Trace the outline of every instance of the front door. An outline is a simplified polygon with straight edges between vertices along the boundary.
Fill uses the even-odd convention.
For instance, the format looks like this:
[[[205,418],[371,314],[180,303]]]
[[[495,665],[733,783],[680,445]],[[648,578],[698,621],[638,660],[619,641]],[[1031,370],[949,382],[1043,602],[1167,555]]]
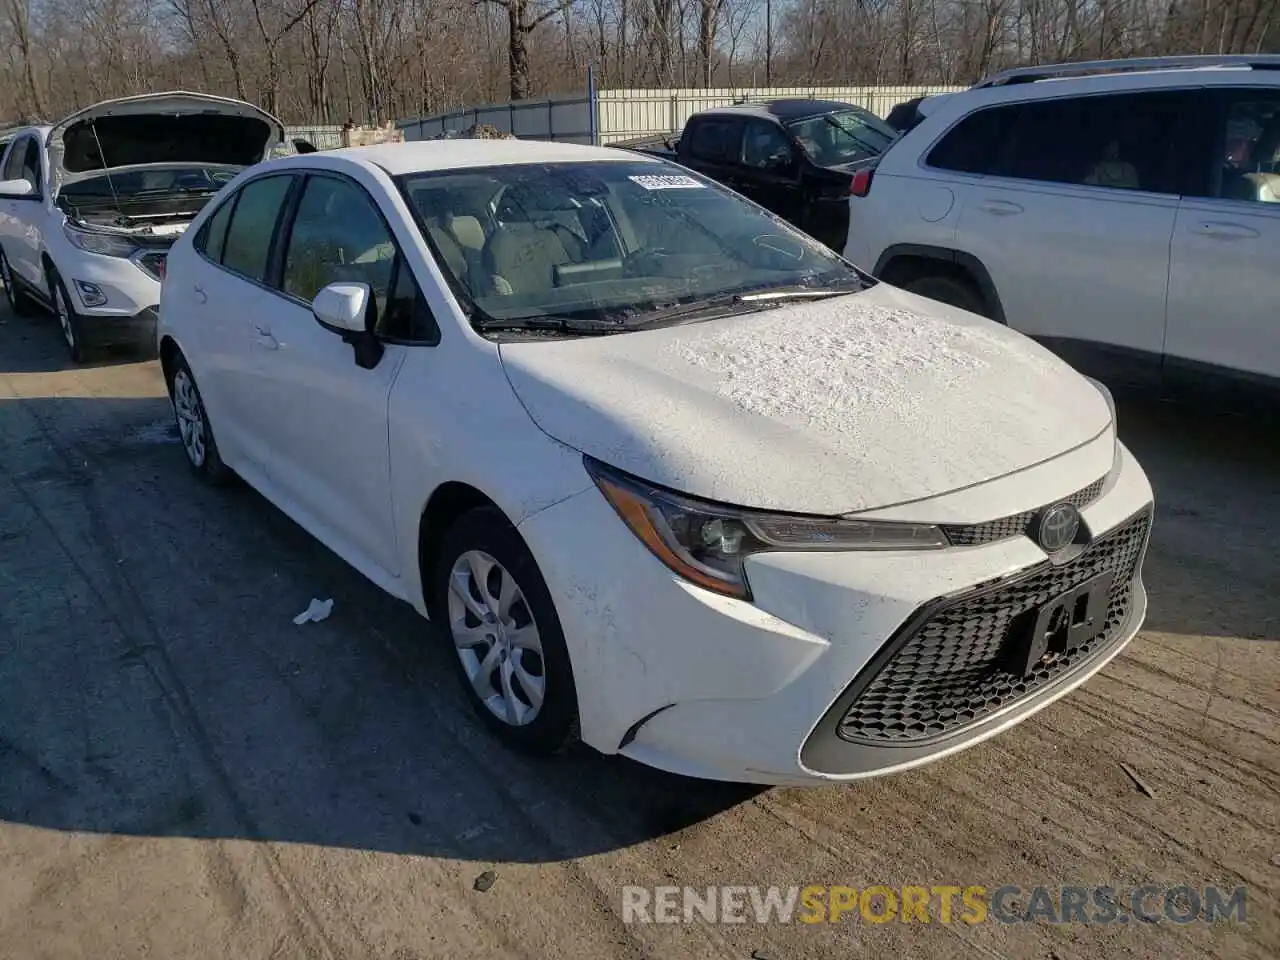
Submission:
[[[1206,188],[1182,199],[1171,248],[1166,349],[1166,375],[1177,376],[1185,367],[1230,370],[1280,379],[1280,92],[1273,88],[1254,87],[1204,93],[1204,108],[1213,119],[1213,153],[1207,160]]]
[[[780,126],[765,120],[751,119],[746,122],[741,151],[741,171],[739,192],[796,226],[803,229],[799,182],[800,160],[793,145]]]
[[[416,290],[389,231],[368,194],[352,180],[329,174],[308,176],[291,226],[284,230],[281,281],[270,312],[256,317],[256,390],[271,444],[270,481],[303,524],[361,568],[372,566],[396,577],[399,565],[391,508],[387,412],[389,395],[408,347],[386,343],[380,360],[368,370],[356,364],[352,346],[318,324],[309,307],[313,296],[327,284],[340,281],[368,283],[379,317],[405,288]]]

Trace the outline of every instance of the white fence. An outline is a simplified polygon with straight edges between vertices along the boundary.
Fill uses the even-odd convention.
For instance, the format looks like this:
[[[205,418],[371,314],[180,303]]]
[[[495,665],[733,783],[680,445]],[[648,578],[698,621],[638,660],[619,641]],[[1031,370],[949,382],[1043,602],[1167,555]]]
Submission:
[[[488,124],[522,138],[603,144],[680,130],[691,115],[702,110],[739,101],[793,97],[831,99],[857,104],[883,117],[898,103],[920,96],[964,89],[959,87],[813,86],[807,87],[740,88],[626,89],[602,91],[534,101],[523,101],[461,109],[421,119],[398,122],[408,140],[426,139],[446,133],[465,130],[475,124]]]

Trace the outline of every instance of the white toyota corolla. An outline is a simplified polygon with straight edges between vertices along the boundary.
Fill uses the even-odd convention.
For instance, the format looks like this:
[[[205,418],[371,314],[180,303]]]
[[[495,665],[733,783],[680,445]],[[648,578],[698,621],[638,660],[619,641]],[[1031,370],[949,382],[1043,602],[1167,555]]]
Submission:
[[[680,167],[607,149],[528,142],[469,140],[390,145],[285,158],[250,168],[223,190],[172,248],[160,303],[159,345],[188,459],[211,482],[235,472],[374,582],[440,624],[476,712],[511,744],[550,751],[576,735],[595,748],[682,773],[773,784],[845,780],[908,768],[973,744],[1015,724],[1080,684],[1118,653],[1139,628],[1147,605],[1141,575],[1153,497],[1142,469],[1118,440],[1109,394],[1024,337],[992,322],[878,283],[755,205]]]

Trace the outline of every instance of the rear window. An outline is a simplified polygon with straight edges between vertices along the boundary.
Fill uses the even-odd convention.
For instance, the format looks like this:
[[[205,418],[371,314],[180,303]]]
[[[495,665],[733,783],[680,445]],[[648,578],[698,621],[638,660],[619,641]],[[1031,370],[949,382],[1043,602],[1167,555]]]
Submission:
[[[1179,192],[1179,151],[1187,139],[1178,135],[1187,94],[1180,90],[1032,101],[989,108],[965,118],[929,153],[928,164],[944,169],[1033,181],[1161,193]]]
[[[221,261],[224,266],[254,280],[265,281],[269,253],[280,211],[293,179],[291,176],[271,176],[252,181],[240,190],[226,238]]]

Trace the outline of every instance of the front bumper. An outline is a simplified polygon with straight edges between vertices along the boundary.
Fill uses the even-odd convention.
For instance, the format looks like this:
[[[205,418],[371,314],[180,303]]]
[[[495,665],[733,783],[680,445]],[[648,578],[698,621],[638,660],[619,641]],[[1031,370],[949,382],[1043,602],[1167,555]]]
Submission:
[[[838,731],[849,705],[893,645],[902,642],[941,598],[964,599],[977,588],[993,589],[1047,566],[1047,556],[1025,535],[974,546],[923,552],[778,553],[756,555],[747,562],[754,603],[724,597],[684,583],[648,553],[593,488],[527,519],[520,527],[555,597],[575,670],[582,735],[591,746],[678,773],[716,779],[795,784],[849,780],[906,769],[963,749],[1014,725],[1079,685],[1117,654],[1141,626],[1147,603],[1140,573],[1146,536],[1126,569],[1127,605],[1102,642],[1058,672],[945,735],[908,742],[849,742]],[[1099,497],[1080,511],[1096,543],[1151,507],[1151,489],[1137,461],[1120,445],[1114,469]]]
[[[137,346],[151,350],[155,349],[158,318],[158,308],[151,305],[132,315],[109,315],[80,314],[77,332],[82,344],[88,347]]]

